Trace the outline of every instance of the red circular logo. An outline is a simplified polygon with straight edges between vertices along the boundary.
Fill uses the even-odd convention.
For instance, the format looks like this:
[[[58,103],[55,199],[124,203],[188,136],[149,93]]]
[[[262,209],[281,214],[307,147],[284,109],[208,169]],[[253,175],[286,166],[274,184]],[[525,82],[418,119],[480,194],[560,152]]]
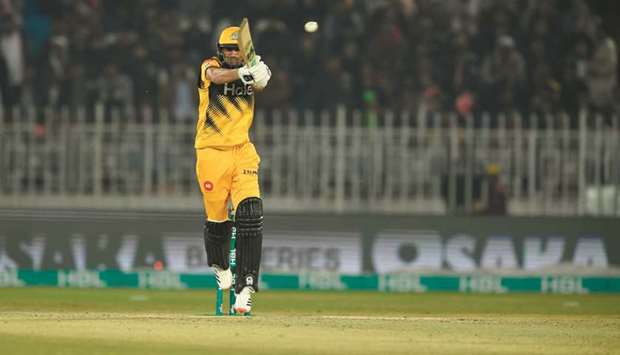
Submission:
[[[206,191],[210,191],[212,190],[214,186],[212,182],[208,181],[205,181],[203,186]]]

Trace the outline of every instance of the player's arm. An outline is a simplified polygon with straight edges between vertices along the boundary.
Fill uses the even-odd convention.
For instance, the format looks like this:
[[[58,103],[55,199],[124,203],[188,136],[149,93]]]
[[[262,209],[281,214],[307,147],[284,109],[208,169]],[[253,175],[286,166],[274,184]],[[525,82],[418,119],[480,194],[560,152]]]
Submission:
[[[213,58],[211,58],[204,61],[201,65],[201,69],[200,77],[201,83],[212,83],[220,85],[241,79],[245,83],[252,84],[254,79],[246,68],[242,67],[237,69],[222,68],[219,62]]]
[[[216,84],[222,84],[234,81],[241,79],[241,74],[239,70],[240,69],[236,69],[214,68],[211,67],[206,70],[206,76],[208,80]]]
[[[261,61],[256,65],[252,67],[243,66],[237,69],[228,69],[217,66],[210,66],[210,63],[203,64],[204,72],[204,79],[216,84],[222,84],[238,80],[240,80],[245,84],[251,84],[256,86],[259,88],[263,88],[267,83],[271,75],[269,68]]]

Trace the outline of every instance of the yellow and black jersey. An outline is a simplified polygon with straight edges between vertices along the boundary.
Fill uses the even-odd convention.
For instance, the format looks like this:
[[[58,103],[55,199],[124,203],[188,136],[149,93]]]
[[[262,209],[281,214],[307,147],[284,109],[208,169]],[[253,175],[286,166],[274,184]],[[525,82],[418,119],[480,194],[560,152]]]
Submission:
[[[240,80],[223,84],[215,84],[209,81],[205,71],[210,68],[220,68],[223,64],[215,57],[204,60],[201,65],[198,86],[199,97],[198,120],[196,129],[195,148],[199,149],[207,147],[228,147],[238,145],[249,141],[249,130],[252,124],[254,112],[254,88],[250,85],[246,85]]]

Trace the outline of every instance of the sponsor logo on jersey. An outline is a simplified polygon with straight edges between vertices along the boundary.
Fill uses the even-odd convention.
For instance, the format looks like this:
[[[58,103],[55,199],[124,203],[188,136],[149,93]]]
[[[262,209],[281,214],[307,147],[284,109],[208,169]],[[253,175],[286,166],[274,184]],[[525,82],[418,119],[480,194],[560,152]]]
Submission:
[[[205,181],[203,185],[205,190],[208,191],[212,191],[214,186],[214,184],[213,183],[209,181]]]
[[[237,82],[231,82],[229,83],[225,83],[223,87],[223,94],[227,96],[248,96],[253,94],[253,89],[252,85],[246,84],[248,85],[240,84]]]

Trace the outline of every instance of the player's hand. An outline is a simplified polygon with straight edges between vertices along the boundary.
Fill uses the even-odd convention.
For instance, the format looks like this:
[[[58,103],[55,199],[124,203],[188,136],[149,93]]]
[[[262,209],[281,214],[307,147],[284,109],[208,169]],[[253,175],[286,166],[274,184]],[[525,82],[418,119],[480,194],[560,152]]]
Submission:
[[[247,64],[244,65],[244,66],[238,69],[238,74],[241,81],[245,84],[254,84],[255,80],[255,79],[250,69],[251,67]],[[254,67],[260,63],[261,63],[261,57],[260,55],[256,55],[256,63]]]
[[[247,66],[244,66],[238,69],[238,75],[241,81],[245,84],[253,84],[255,83],[255,79],[250,70]]]
[[[264,75],[266,69],[268,69],[268,68],[265,63],[261,60],[260,61],[260,56],[257,56],[257,60],[256,64],[248,68],[249,71],[254,78],[255,79],[260,75]]]
[[[271,77],[271,72],[268,66],[264,62],[260,61],[259,63],[248,69],[252,75],[254,79],[254,87],[258,89],[263,89],[267,84]]]

